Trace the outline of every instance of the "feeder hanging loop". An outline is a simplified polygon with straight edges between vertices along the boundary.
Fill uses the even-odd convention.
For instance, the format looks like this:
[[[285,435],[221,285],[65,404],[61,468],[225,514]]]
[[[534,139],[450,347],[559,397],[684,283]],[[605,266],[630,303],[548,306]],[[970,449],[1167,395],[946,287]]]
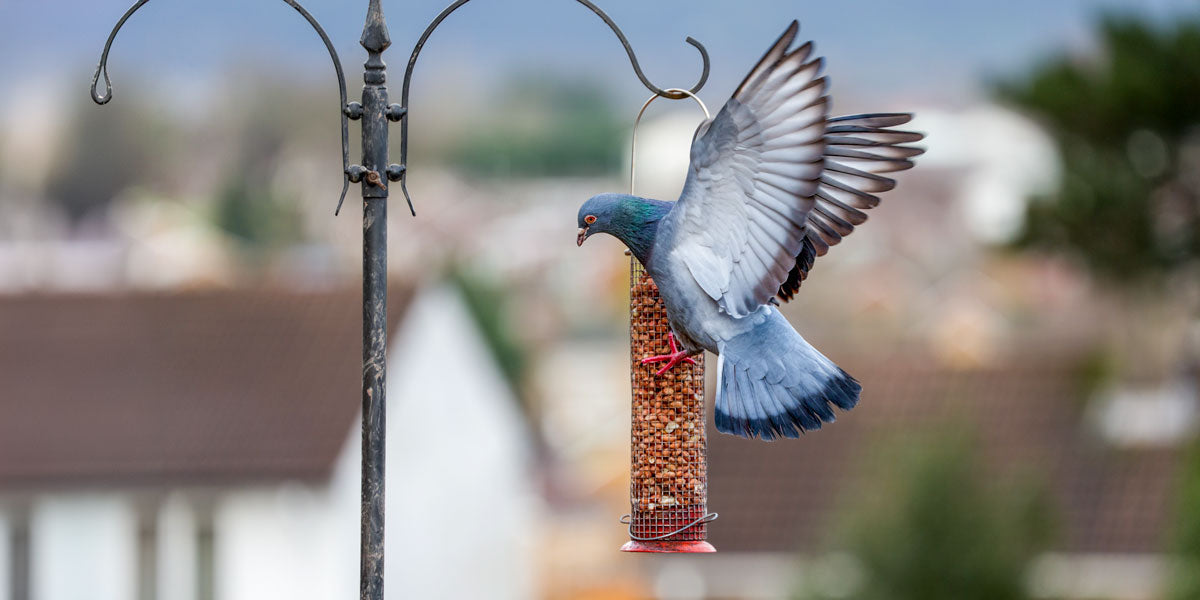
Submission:
[[[655,94],[646,100],[639,111],[635,120],[631,136],[630,169],[630,195],[635,195],[637,146],[637,135],[640,124],[645,112],[652,102],[659,97],[675,98],[664,94]],[[697,103],[703,112],[706,121],[711,120],[712,116],[705,103],[691,91],[673,88],[664,91],[670,93],[680,93],[678,99],[691,98]]]

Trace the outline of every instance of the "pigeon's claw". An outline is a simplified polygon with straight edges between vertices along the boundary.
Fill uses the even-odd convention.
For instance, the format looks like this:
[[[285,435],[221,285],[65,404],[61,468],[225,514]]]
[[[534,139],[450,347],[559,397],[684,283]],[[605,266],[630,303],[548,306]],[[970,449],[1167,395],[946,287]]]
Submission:
[[[668,333],[668,339],[671,350],[670,354],[652,356],[642,359],[641,363],[642,365],[660,362],[664,362],[668,363],[656,372],[656,376],[661,376],[675,366],[683,362],[693,364],[697,364],[695,360],[690,357],[688,352],[679,350],[672,332]]]

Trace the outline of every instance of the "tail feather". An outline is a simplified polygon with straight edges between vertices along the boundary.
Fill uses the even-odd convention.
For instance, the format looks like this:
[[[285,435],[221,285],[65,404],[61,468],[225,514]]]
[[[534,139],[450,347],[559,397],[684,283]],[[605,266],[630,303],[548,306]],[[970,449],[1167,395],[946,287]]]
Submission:
[[[804,432],[819,429],[823,423],[833,423],[836,418],[833,407],[848,411],[857,404],[862,385],[805,341],[776,310],[772,316],[749,332],[736,337],[721,347],[718,360],[718,382],[714,416],[718,431],[743,437],[770,440],[780,437],[795,438]]]
[[[756,397],[765,399],[766,411],[771,422],[772,430],[785,437],[799,437],[794,427],[790,425],[792,419],[787,409],[787,404],[776,398],[764,380],[754,381],[753,389]]]

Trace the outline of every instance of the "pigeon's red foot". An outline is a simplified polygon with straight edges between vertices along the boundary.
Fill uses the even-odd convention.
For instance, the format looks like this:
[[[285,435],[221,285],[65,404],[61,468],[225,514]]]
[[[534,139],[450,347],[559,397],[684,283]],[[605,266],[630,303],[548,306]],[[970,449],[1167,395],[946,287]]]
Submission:
[[[670,354],[652,356],[642,359],[641,363],[642,365],[660,362],[664,362],[668,363],[656,372],[656,376],[660,376],[675,366],[683,362],[693,364],[697,364],[695,360],[689,357],[688,352],[679,350],[676,343],[673,333],[668,333],[668,339],[671,350]]]

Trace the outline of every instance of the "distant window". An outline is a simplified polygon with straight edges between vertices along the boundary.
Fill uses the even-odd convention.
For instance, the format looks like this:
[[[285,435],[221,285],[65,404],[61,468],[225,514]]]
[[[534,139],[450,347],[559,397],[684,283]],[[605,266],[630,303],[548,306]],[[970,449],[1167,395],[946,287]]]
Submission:
[[[1094,405],[1092,417],[1099,431],[1109,442],[1119,446],[1132,447],[1158,447],[1177,445],[1189,439],[1194,434],[1200,412],[1200,393],[1195,380],[1188,378],[1180,378],[1155,386],[1139,387],[1125,386],[1103,391]]]
[[[137,600],[156,600],[157,596],[158,572],[157,545],[157,531],[156,514],[152,511],[146,511],[139,520],[139,525],[137,543]]]
[[[196,568],[197,600],[214,600],[215,594],[215,550],[213,525],[211,515],[202,513],[197,527]]]
[[[10,600],[30,600],[30,580],[31,568],[30,533],[27,515],[15,515],[11,522],[9,545],[10,545],[10,562],[9,566],[10,580]]]

